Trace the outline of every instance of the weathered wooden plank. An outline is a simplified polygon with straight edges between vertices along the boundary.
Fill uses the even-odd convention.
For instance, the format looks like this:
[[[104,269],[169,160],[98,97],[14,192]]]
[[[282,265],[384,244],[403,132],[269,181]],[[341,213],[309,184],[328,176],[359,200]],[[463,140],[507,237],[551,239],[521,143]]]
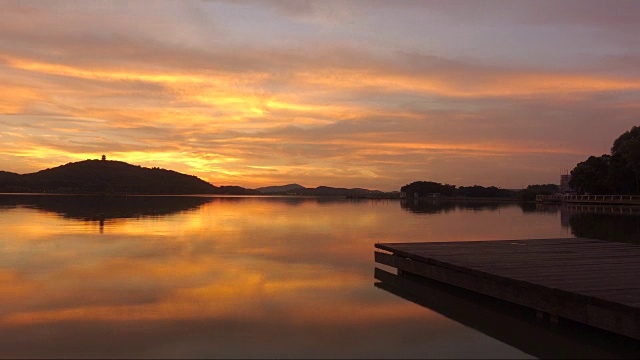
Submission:
[[[467,248],[477,246],[481,246],[484,248],[507,246],[516,244],[524,246],[529,246],[542,245],[547,246],[556,244],[560,245],[577,244],[587,245],[590,244],[601,244],[603,241],[593,239],[573,238],[560,238],[558,239],[537,239],[515,240],[492,240],[472,241],[450,242],[424,242],[418,243],[414,242],[404,243],[379,243],[375,245],[377,248],[384,249],[386,247],[390,247],[394,249],[399,249],[405,247],[412,247],[423,248],[426,246],[433,249],[442,248]],[[606,243],[609,245],[618,246],[618,243]]]
[[[548,267],[555,268],[560,267],[569,269],[570,268],[577,268],[583,265],[591,265],[595,262],[590,258],[586,259],[582,258],[574,259],[570,262],[562,261],[567,259],[560,259],[540,260],[536,259],[530,260],[513,260],[509,258],[507,259],[502,259],[501,261],[493,263],[477,265],[478,266],[485,266],[497,269],[504,268],[513,269],[517,268],[540,267]],[[640,266],[640,258],[632,257],[626,258],[604,258],[598,259],[598,263],[604,266],[613,264],[614,265],[626,265]]]
[[[630,254],[628,250],[610,251],[603,249],[592,252],[571,252],[555,251],[551,252],[519,251],[506,251],[490,252],[479,249],[474,252],[463,253],[431,251],[425,250],[400,250],[416,255],[420,255],[437,256],[445,258],[477,259],[486,262],[490,262],[493,260],[509,260],[514,261],[531,259],[537,261],[548,261],[570,259],[585,259],[589,258],[608,259],[614,259],[619,258],[622,260],[630,260],[639,255],[635,252]],[[535,254],[536,258],[530,258]],[[398,251],[393,252],[398,254]]]
[[[376,244],[375,247],[391,254],[376,252],[375,258],[377,262],[408,272],[542,311],[635,338],[640,339],[640,245],[608,242],[590,239],[569,238],[555,239],[512,240],[422,243]]]
[[[568,239],[549,239],[511,240],[466,241],[454,242],[438,242],[406,243],[379,243],[375,246],[382,249],[386,247],[390,247],[394,249],[415,248],[428,248],[433,250],[442,249],[467,249],[475,247],[481,247],[485,249],[509,247],[519,247],[523,249],[543,246],[546,247],[554,246],[563,247],[568,247],[575,244],[579,244],[586,247],[594,245],[600,247],[625,247],[629,244],[619,243],[605,242],[593,239],[570,238]]]
[[[462,256],[466,255],[471,256],[478,255],[478,251],[482,251],[483,254],[490,255],[503,255],[506,253],[516,255],[537,253],[541,255],[547,254],[550,255],[562,255],[566,256],[579,255],[596,255],[623,254],[628,253],[629,248],[619,247],[594,247],[582,249],[578,249],[570,247],[557,247],[551,246],[547,248],[543,246],[527,247],[513,245],[511,246],[489,248],[474,246],[467,248],[435,249],[419,247],[410,247],[394,249],[395,251],[400,250],[414,253],[426,251],[433,255]],[[607,251],[604,253],[601,251]]]
[[[607,266],[589,265],[585,264],[577,266],[559,266],[555,268],[551,266],[538,267],[534,266],[518,267],[511,269],[503,267],[497,268],[489,266],[479,266],[474,263],[460,261],[458,264],[462,265],[473,266],[482,270],[492,271],[498,273],[503,273],[507,272],[513,276],[524,275],[533,275],[552,276],[569,275],[582,276],[594,279],[606,279],[613,274],[621,276],[628,275],[633,275],[637,280],[638,274],[630,270],[629,264],[607,264]],[[634,264],[634,268],[639,265]]]
[[[484,267],[497,269],[504,268],[509,268],[514,269],[518,268],[541,267],[548,267],[552,268],[561,267],[572,268],[602,266],[602,267],[611,266],[626,266],[631,268],[640,264],[640,259],[622,258],[618,261],[614,258],[587,257],[581,258],[541,259],[512,259],[507,257],[499,258],[490,258],[488,262],[480,258],[441,256],[434,255],[430,256],[425,253],[416,254],[424,257],[438,257],[438,259],[445,260],[455,261],[459,263],[466,263]]]

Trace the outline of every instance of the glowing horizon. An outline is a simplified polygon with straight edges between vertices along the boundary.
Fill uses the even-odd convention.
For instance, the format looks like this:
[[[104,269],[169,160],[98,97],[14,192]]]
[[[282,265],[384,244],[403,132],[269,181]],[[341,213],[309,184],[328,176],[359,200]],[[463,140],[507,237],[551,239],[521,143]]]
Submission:
[[[26,173],[107,154],[107,158],[149,167],[159,166],[199,177],[217,186],[236,185],[248,188],[296,183],[306,186],[362,187],[390,191],[416,180],[430,180],[462,186],[477,185],[519,188],[531,184],[558,183],[561,169],[570,169],[590,155],[606,154],[615,138],[638,123],[640,88],[639,22],[634,19],[640,8],[635,1],[597,2],[425,1],[375,2],[347,1],[175,1],[119,3],[54,1],[42,2],[0,0],[0,78],[4,89],[0,104],[0,170]]]

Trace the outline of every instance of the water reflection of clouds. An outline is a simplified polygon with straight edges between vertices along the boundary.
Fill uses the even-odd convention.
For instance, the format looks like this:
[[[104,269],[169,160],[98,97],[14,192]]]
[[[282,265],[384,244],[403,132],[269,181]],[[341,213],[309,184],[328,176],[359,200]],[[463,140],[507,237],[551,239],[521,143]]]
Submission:
[[[254,206],[249,202],[242,208],[224,206],[224,201],[207,205],[198,213],[186,213],[175,219],[123,221],[117,222],[108,237],[96,237],[81,227],[68,227],[64,220],[41,213],[26,214],[19,210],[12,223],[2,216],[11,231],[23,226],[24,216],[36,216],[29,240],[14,231],[15,236],[4,239],[3,244],[15,244],[11,252],[16,261],[3,264],[23,276],[4,276],[6,282],[17,281],[33,289],[38,288],[41,295],[24,304],[23,310],[46,308],[46,304],[89,304],[98,318],[128,313],[122,309],[111,308],[109,299],[114,300],[113,293],[126,293],[130,290],[136,291],[143,299],[151,300],[156,309],[150,313],[174,318],[212,315],[224,308],[237,308],[241,303],[238,299],[256,299],[275,292],[280,296],[292,293],[299,297],[299,292],[315,288],[342,288],[347,292],[362,278],[351,273],[344,273],[327,258],[350,263],[353,253],[335,258],[338,252],[349,251],[349,247],[327,250],[327,236],[332,230],[326,226],[331,216],[313,211],[305,216],[266,216],[279,211],[267,211],[260,202]],[[40,310],[23,315],[4,318],[8,322],[41,321],[61,315],[57,305],[53,314]],[[151,303],[129,296],[121,297],[113,306],[132,305],[137,317],[144,317]],[[76,310],[63,313],[66,318],[93,318],[84,307],[70,306]],[[199,306],[189,309],[196,299],[215,302],[217,306],[203,311]],[[353,227],[368,227],[372,220],[365,216],[349,222]],[[304,239],[294,237],[294,233],[310,234]],[[237,220],[248,212],[254,216],[245,220]],[[179,304],[172,315],[168,304]],[[260,308],[248,303],[244,311]],[[160,300],[168,296],[173,300],[166,303]],[[320,260],[311,261],[307,253]],[[295,277],[291,273],[291,265],[295,266]],[[155,291],[161,295],[151,296]]]
[[[400,209],[397,202],[301,201],[292,206],[288,199],[276,200],[214,198],[196,209],[163,216],[113,219],[105,234],[100,235],[83,220],[59,216],[55,213],[17,207],[0,210],[0,220],[8,229],[0,244],[3,250],[0,268],[0,354],[7,357],[27,355],[38,356],[170,356],[287,356],[316,357],[377,355],[398,357],[404,354],[388,348],[388,340],[410,345],[405,354],[459,354],[463,351],[451,342],[442,342],[442,336],[449,336],[457,341],[486,342],[486,338],[415,305],[380,295],[371,285],[372,243],[425,238],[409,225],[416,219]],[[492,343],[490,347],[517,356],[521,354]],[[31,334],[29,342],[15,339],[21,335]],[[410,339],[420,333],[421,343]],[[20,230],[30,229],[26,238]]]

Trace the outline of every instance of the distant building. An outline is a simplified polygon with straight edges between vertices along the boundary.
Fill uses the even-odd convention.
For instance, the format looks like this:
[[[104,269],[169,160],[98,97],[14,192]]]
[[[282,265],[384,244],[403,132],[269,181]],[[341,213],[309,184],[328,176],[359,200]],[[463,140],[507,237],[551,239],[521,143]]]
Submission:
[[[559,189],[562,194],[575,192],[574,191],[569,185],[569,183],[571,179],[571,175],[568,170],[564,170],[561,174],[560,183]]]

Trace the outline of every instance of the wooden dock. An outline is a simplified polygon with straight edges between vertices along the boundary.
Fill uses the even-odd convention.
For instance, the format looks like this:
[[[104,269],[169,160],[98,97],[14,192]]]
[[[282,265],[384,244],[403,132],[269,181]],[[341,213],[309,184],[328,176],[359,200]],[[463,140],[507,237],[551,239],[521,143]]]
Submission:
[[[399,273],[407,272],[537,310],[540,315],[549,314],[551,321],[557,321],[561,317],[640,340],[640,245],[578,238],[554,239],[413,243],[376,244],[375,247],[386,252],[375,251],[375,262],[399,269]]]

